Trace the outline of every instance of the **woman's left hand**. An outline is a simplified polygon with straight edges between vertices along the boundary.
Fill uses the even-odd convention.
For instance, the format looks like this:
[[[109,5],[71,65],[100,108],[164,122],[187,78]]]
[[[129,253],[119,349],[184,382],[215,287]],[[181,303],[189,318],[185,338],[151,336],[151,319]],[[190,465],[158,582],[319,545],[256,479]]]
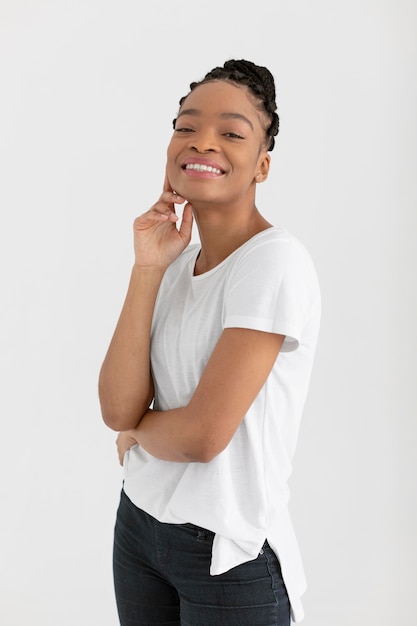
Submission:
[[[138,441],[134,436],[134,431],[132,430],[127,431],[123,431],[119,433],[116,442],[117,446],[120,465],[124,466],[123,465],[124,456],[127,451],[133,446],[138,445]]]

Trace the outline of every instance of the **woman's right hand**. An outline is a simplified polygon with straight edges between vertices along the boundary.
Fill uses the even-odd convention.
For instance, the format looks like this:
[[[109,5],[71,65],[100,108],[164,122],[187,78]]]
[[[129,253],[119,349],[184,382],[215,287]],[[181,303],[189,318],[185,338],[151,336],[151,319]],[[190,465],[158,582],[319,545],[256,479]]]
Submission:
[[[135,265],[142,267],[149,267],[166,269],[181,253],[190,242],[191,238],[193,217],[191,204],[187,203],[184,208],[181,224],[179,229],[176,225],[178,218],[175,212],[174,204],[181,204],[186,201],[183,197],[174,193],[166,177],[163,192],[157,202],[146,212],[134,220],[134,241]]]

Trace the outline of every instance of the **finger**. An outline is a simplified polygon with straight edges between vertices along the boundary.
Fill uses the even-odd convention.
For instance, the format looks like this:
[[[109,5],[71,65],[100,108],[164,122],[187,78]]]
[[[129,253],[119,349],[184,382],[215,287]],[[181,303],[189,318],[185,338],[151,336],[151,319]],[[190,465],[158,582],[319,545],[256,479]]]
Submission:
[[[185,198],[182,196],[171,191],[164,191],[160,197],[159,201],[162,202],[169,204],[174,204],[172,203],[180,204],[184,202]]]
[[[149,218],[153,221],[165,221],[163,220],[177,221],[178,217],[176,214],[175,209],[173,204],[164,202],[166,203],[157,204],[149,213]]]
[[[181,226],[179,230],[179,233],[183,239],[188,243],[191,239],[193,220],[192,204],[187,203],[184,208],[182,217]]]
[[[182,203],[185,199],[181,195],[174,191],[168,178],[168,175],[166,171],[165,173],[165,177],[163,187],[163,197],[166,192],[170,194],[172,194],[169,199],[168,202]]]
[[[171,221],[175,222],[178,218],[173,209],[166,204],[162,204],[158,207],[157,205],[145,213],[135,219],[133,223],[133,228],[134,232],[138,231],[147,230],[157,224],[163,222]]]

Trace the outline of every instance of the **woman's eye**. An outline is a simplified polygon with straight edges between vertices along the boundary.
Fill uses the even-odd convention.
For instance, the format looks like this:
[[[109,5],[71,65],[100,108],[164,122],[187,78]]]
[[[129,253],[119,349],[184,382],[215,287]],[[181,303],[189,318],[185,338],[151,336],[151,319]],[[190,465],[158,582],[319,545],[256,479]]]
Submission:
[[[236,139],[243,139],[245,138],[236,133],[232,132],[227,132],[229,133],[225,133],[225,136],[230,137]]]

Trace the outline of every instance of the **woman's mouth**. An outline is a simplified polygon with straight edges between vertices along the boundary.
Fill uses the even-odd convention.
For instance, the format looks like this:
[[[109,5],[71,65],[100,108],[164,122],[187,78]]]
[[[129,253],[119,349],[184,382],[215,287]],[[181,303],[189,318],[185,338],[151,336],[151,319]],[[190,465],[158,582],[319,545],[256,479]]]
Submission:
[[[184,160],[182,164],[182,169],[188,177],[203,179],[214,179],[222,176],[226,173],[220,166],[220,164],[212,160],[205,158],[197,157],[189,157]]]
[[[223,171],[221,169],[208,165],[197,163],[189,163],[185,165],[184,169],[188,171],[193,171],[201,173],[208,173],[212,174],[219,175],[223,174]]]

